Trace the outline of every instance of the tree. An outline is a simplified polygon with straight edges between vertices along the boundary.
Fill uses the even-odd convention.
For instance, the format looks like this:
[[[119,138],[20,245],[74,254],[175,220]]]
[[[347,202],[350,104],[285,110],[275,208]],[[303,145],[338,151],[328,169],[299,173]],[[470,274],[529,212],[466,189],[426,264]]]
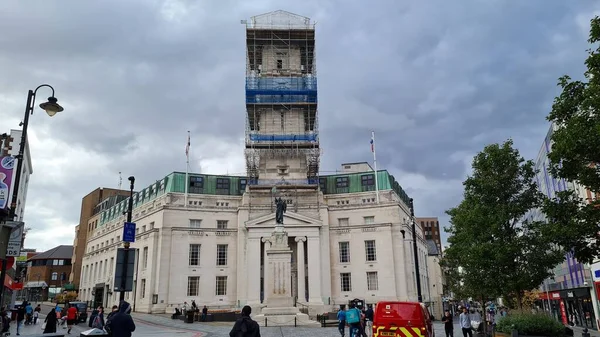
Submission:
[[[459,290],[477,299],[485,300],[500,296],[514,296],[517,300],[518,306],[522,309],[524,292],[537,288],[550,274],[550,269],[564,259],[563,251],[558,247],[548,244],[553,232],[546,230],[547,224],[524,218],[530,210],[541,206],[545,197],[540,193],[534,180],[535,174],[533,161],[524,161],[510,139],[501,145],[497,144],[486,146],[483,151],[476,155],[472,163],[473,172],[464,183],[464,198],[458,206],[447,211],[451,226],[446,229],[450,235],[448,241],[450,245],[445,253],[444,262],[446,267],[459,270],[458,275]]]
[[[556,128],[552,135],[552,148],[549,155],[551,175],[584,186],[596,196],[600,191],[600,114],[600,47],[588,50],[589,55],[586,61],[587,69],[585,75],[586,81],[572,81],[569,76],[560,77],[558,85],[562,88],[562,93],[556,98],[547,119],[555,124]],[[543,209],[550,221],[557,224],[552,230],[558,239],[556,243],[564,247],[573,249],[576,258],[583,262],[591,262],[600,255],[600,200],[584,200],[574,191],[564,191],[558,193],[556,198],[546,202]],[[591,20],[591,28],[588,43],[593,44],[600,42],[600,19],[596,17]]]

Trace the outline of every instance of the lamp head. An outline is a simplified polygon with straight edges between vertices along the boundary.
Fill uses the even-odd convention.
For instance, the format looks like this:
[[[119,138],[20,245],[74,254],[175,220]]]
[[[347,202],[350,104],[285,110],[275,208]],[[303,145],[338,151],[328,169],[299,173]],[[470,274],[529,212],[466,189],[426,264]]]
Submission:
[[[128,179],[129,181],[133,183],[134,181],[135,183],[135,177],[134,176],[130,176]]]
[[[58,104],[56,98],[52,96],[53,97],[49,97],[47,102],[40,104],[40,108],[41,108],[46,111],[47,114],[51,117],[55,115],[56,113],[64,111],[63,107]]]

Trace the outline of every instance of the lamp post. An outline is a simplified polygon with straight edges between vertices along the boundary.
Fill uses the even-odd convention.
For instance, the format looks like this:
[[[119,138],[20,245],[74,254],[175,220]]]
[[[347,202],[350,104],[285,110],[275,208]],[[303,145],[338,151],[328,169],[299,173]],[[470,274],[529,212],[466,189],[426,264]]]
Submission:
[[[422,296],[421,283],[419,269],[418,251],[417,242],[416,227],[416,223],[414,217],[414,207],[413,200],[411,197],[409,200],[409,206],[411,214],[412,233],[413,243],[413,249],[415,258],[414,261],[415,268],[416,282],[418,302],[422,302]]]
[[[29,90],[28,93],[24,119],[19,125],[23,127],[21,137],[18,156],[16,156],[17,162],[16,172],[14,172],[15,179],[13,189],[13,193],[10,206],[10,212],[7,218],[10,219],[16,220],[17,216],[16,211],[20,184],[24,159],[24,155],[27,138],[27,134],[29,121],[29,116],[34,112],[35,100],[38,89],[45,87],[52,89],[52,94],[48,99],[48,101],[39,105],[41,109],[45,110],[47,114],[51,117],[64,110],[57,102],[57,100],[54,96],[54,88],[46,83],[38,86],[35,90]],[[2,285],[2,291],[0,291],[0,304],[3,304],[4,284],[6,273],[6,257],[2,261],[2,266],[0,274],[0,282]],[[1,220],[6,221],[6,218]]]
[[[121,289],[124,290],[126,286],[128,271],[128,258],[130,246],[130,242],[124,242],[124,247],[125,251],[124,258],[124,262],[122,268],[122,274],[123,276],[121,280]],[[127,218],[127,222],[132,222],[133,195],[133,191],[134,187],[135,177],[131,176],[127,179],[130,181],[130,197],[128,203]],[[119,295],[120,302],[125,301],[125,291],[121,291]]]

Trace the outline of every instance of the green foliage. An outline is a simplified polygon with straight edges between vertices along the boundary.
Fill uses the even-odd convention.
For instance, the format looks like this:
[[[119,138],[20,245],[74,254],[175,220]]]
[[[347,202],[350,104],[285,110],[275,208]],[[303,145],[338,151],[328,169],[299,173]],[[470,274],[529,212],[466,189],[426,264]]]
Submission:
[[[549,316],[538,314],[515,313],[501,318],[496,326],[496,330],[503,333],[510,334],[513,329],[516,329],[519,333],[519,335],[542,336],[556,337],[564,335],[564,326]]]
[[[551,111],[547,118],[557,127],[552,136],[552,149],[549,155],[550,163],[550,172],[553,176],[581,184],[595,194],[600,192],[600,139],[599,135],[600,125],[600,72],[600,47],[588,51],[589,55],[586,61],[587,69],[585,75],[586,81],[572,81],[569,76],[560,77],[558,85],[562,88],[562,92],[555,100]],[[582,262],[592,262],[596,257],[600,257],[600,241],[598,235],[600,231],[600,200],[584,200],[572,192],[562,192],[554,199],[545,203],[543,210],[551,221],[558,225],[552,230],[560,239],[556,243],[565,247],[574,248],[575,257]],[[600,18],[596,17],[591,20],[590,36],[588,42],[594,44],[600,41]]]
[[[447,211],[452,225],[445,230],[450,234],[448,241],[450,245],[443,259],[443,265],[451,274],[451,289],[467,298],[486,299],[501,296],[516,296],[521,307],[524,292],[538,287],[549,274],[549,270],[564,259],[563,252],[559,249],[548,245],[548,236],[553,232],[546,230],[545,223],[523,220],[526,213],[542,204],[544,197],[539,191],[534,180],[535,175],[534,166],[531,161],[524,161],[510,140],[501,145],[495,144],[488,146],[472,160],[473,173],[464,183],[464,199],[458,206]]]

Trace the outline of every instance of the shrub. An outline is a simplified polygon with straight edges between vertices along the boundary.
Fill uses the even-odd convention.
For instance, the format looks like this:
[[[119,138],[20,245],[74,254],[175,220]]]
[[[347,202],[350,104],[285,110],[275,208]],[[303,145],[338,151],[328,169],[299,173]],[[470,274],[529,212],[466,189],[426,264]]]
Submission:
[[[558,337],[564,335],[564,326],[550,317],[542,314],[515,313],[508,316],[501,318],[497,324],[496,330],[500,332],[510,334],[513,329],[516,329],[520,335]]]

